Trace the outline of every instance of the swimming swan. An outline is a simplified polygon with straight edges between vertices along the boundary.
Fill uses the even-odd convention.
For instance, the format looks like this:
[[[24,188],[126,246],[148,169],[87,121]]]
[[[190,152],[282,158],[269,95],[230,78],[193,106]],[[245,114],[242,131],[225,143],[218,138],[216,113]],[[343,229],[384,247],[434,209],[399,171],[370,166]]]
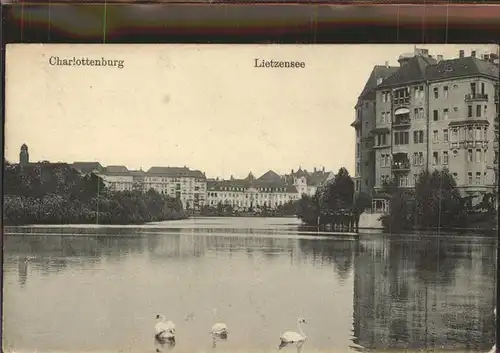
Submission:
[[[280,337],[281,342],[278,348],[278,350],[279,350],[290,344],[296,344],[297,348],[299,352],[306,339],[306,336],[303,331],[301,326],[302,324],[306,324],[306,320],[302,318],[298,318],[298,328],[300,333],[289,331],[282,333]]]
[[[166,321],[165,316],[161,314],[157,314],[156,317],[157,322],[155,326],[155,337],[160,340],[164,340],[175,341],[175,337],[176,329],[175,324],[171,321]]]

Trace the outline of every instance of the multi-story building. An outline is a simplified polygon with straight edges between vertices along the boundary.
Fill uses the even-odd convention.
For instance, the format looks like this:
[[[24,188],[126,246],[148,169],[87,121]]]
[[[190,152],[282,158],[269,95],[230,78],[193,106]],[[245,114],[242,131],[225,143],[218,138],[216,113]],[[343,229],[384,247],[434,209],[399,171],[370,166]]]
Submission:
[[[230,205],[239,211],[243,211],[253,209],[255,210],[264,206],[269,209],[273,209],[290,201],[294,201],[299,199],[300,195],[294,185],[288,184],[279,175],[272,171],[269,171],[256,180],[251,173],[246,179],[212,180],[207,181],[207,204],[212,207],[216,207],[220,203]]]
[[[374,138],[372,131],[375,127],[377,106],[376,93],[376,87],[382,83],[384,79],[396,72],[400,68],[389,66],[388,61],[382,66],[375,66],[372,71],[359,97],[355,107],[356,115],[355,121],[351,125],[356,130],[355,159],[355,174],[354,178],[356,191],[371,194],[375,184],[375,161]],[[383,116],[385,122],[385,112]]]
[[[206,177],[200,170],[191,170],[186,167],[151,167],[146,173],[142,170],[129,170],[124,166],[114,166],[102,167],[98,162],[77,162],[71,166],[83,174],[94,173],[100,176],[105,184],[110,190],[117,191],[137,191],[146,192],[152,188],[159,193],[178,198],[182,203],[184,208],[197,211],[205,204],[206,196]]]
[[[160,193],[168,195],[177,198],[182,201],[183,205],[186,209],[197,210],[206,203],[206,176],[200,170],[191,170],[186,167],[152,167],[145,173],[144,182],[144,190],[154,189]]]
[[[327,181],[332,180],[336,175],[332,172],[326,172],[324,166],[321,170],[314,167],[314,172],[309,172],[300,168],[296,171],[292,170],[290,174],[283,175],[283,178],[287,184],[295,186],[299,194],[300,195],[304,195],[313,196],[318,188],[325,184]]]
[[[375,90],[375,116],[361,113],[361,121],[365,118],[375,120],[372,132],[375,168],[359,169],[361,180],[373,180],[373,191],[379,191],[385,182],[393,180],[401,187],[414,187],[418,176],[422,170],[439,170],[447,168],[452,174],[463,196],[478,196],[495,190],[496,180],[494,169],[496,154],[494,142],[496,134],[494,125],[498,112],[498,63],[493,54],[479,58],[474,51],[467,58],[461,50],[457,59],[445,60],[439,54],[435,59],[425,49],[416,49],[414,53],[401,55],[399,59],[400,67],[380,83]]]

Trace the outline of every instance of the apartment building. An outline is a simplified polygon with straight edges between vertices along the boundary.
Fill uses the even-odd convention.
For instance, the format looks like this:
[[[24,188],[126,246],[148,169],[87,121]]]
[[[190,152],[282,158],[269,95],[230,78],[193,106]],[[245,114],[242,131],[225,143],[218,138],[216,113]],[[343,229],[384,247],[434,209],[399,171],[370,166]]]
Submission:
[[[421,171],[447,168],[452,174],[463,195],[480,195],[495,190],[496,178],[494,166],[498,154],[497,147],[494,143],[499,130],[495,130],[495,123],[498,113],[498,57],[491,55],[479,57],[473,51],[466,57],[464,51],[460,51],[455,59],[445,60],[439,55],[434,58],[424,49],[416,49],[414,53],[404,54],[399,57],[400,67],[393,73],[381,81],[375,88],[375,115],[361,111],[360,121],[372,119],[374,125],[370,133],[373,140],[374,169],[368,168],[359,168],[359,180],[373,180],[373,188],[365,187],[370,193],[380,190],[386,181],[395,180],[400,187],[414,187],[418,176]],[[356,137],[360,134],[359,123],[354,125],[356,129]],[[362,182],[358,190],[364,191]],[[356,150],[356,161],[358,161],[358,150]]]
[[[186,167],[152,167],[145,173],[144,180],[144,190],[154,189],[160,193],[168,195],[177,198],[181,200],[185,209],[198,210],[206,203],[206,177],[200,170],[191,170]]]
[[[390,67],[387,61],[384,66],[375,66],[372,71],[358,99],[355,109],[356,115],[355,120],[351,125],[356,130],[355,159],[355,173],[354,178],[356,191],[371,194],[375,184],[375,161],[374,138],[372,131],[375,127],[377,108],[376,91],[376,87],[382,83],[384,79],[388,77],[397,71],[400,67]],[[383,117],[385,122],[385,111]]]
[[[191,170],[186,167],[151,167],[148,171],[138,170],[130,170],[123,166],[111,166],[103,167],[97,162],[77,162],[72,164],[72,167],[83,174],[95,173],[101,177],[107,188],[114,191],[135,191],[146,192],[151,189],[155,189],[158,193],[178,198],[182,202],[184,209],[197,210],[206,203],[206,177],[200,170]]]
[[[245,211],[251,209],[257,209],[265,206],[271,210],[290,201],[295,201],[299,199],[300,195],[295,185],[287,184],[284,179],[273,171],[269,171],[257,179],[250,173],[247,178],[243,179],[217,180],[211,180],[207,181],[207,201],[209,206],[215,207],[220,203],[230,205],[240,211]]]

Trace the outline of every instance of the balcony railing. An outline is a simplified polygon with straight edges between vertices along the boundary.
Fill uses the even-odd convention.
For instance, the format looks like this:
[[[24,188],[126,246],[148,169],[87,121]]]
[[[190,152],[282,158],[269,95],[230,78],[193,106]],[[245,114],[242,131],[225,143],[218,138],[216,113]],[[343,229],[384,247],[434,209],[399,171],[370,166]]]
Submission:
[[[487,94],[477,93],[470,93],[465,95],[465,101],[486,101],[488,100],[488,96]]]
[[[410,119],[396,119],[398,120],[394,121],[392,126],[396,128],[399,127],[409,127],[411,126],[411,122]]]
[[[406,105],[410,104],[410,98],[409,96],[407,97],[393,98],[393,104],[396,106],[402,105]]]
[[[392,170],[395,171],[406,171],[410,169],[410,165],[409,161],[405,161],[403,162],[394,162],[392,165]]]

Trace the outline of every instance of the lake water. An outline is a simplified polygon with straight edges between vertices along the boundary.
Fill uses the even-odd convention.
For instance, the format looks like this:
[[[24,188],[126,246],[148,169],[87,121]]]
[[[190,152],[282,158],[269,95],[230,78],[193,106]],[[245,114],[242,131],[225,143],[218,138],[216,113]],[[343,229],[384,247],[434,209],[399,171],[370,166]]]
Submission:
[[[108,227],[80,226],[6,228],[4,240],[4,352],[152,352],[171,349],[154,344],[153,333],[156,313],[161,313],[176,323],[178,332],[173,352],[206,352],[214,350],[209,332],[215,320],[225,322],[229,328],[229,340],[218,342],[215,350],[229,352],[277,352],[280,333],[286,330],[297,330],[297,317],[308,320],[303,329],[308,338],[301,352],[345,352],[354,350],[387,351],[409,347],[416,350],[433,348],[485,352],[494,344],[495,328],[494,318],[496,270],[496,240],[489,236],[462,234],[431,236],[416,235],[406,236],[372,234],[325,236],[299,231],[297,220],[290,218],[206,218],[151,224],[139,227]],[[295,347],[287,347],[282,352],[295,352]]]

